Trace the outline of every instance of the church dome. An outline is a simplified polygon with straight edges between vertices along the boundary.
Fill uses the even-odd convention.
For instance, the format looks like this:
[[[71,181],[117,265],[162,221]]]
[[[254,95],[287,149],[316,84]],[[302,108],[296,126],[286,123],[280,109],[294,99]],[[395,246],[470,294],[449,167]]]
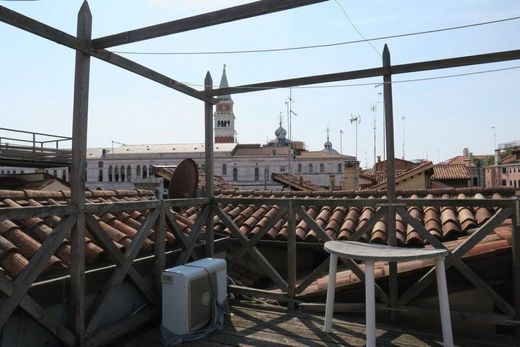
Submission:
[[[276,137],[279,138],[285,138],[286,134],[287,136],[287,131],[280,125],[278,129],[276,129],[275,134]]]

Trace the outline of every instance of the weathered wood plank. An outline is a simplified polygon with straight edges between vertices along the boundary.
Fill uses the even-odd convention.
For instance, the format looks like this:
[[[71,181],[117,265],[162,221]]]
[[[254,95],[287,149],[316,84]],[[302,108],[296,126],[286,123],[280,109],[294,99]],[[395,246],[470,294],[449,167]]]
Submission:
[[[172,231],[174,235],[176,238],[176,240],[179,244],[179,246],[185,249],[188,247],[189,243],[188,237],[183,232],[178,224],[172,211],[169,208],[165,210],[166,222]]]
[[[264,270],[267,274],[283,291],[287,291],[288,286],[285,280],[281,276],[255,246],[248,252]],[[231,231],[235,236],[242,246],[247,246],[248,240],[240,232],[238,228],[228,215],[223,212],[220,206],[216,206],[215,212],[220,219]]]
[[[85,209],[86,214],[102,214],[107,212],[112,213],[137,210],[141,211],[146,209],[150,209],[157,208],[161,205],[159,200],[145,200],[147,201],[131,202],[122,202],[100,203],[90,203],[86,204]]]
[[[195,207],[204,205],[210,203],[211,201],[212,200],[207,197],[203,197],[199,198],[191,198],[169,199],[165,199],[164,202],[165,207]]]
[[[8,207],[0,208],[0,220],[13,219],[25,219],[33,217],[39,217],[43,218],[51,216],[59,216],[59,217],[76,214],[78,210],[75,206],[65,205],[63,206],[51,206],[35,207],[31,206],[19,207]]]
[[[154,243],[154,271],[156,290],[160,298],[162,293],[162,284],[161,279],[162,273],[165,268],[165,254],[166,246],[165,241],[166,235],[166,223],[165,208],[162,199],[161,201],[161,205],[159,208],[160,213],[157,222],[155,226]]]
[[[512,273],[513,281],[512,285],[513,301],[513,306],[516,312],[515,319],[520,322],[520,200],[517,199],[515,202],[514,211],[512,220],[513,224],[512,249]],[[520,338],[520,326],[516,330],[517,339]]]
[[[242,295],[258,297],[263,298],[276,300],[282,302],[287,302],[290,300],[287,294],[285,293],[253,288],[236,285],[229,285],[227,290],[231,293],[234,293]]]
[[[140,249],[144,240],[150,232],[159,215],[159,210],[154,208],[146,217],[138,232],[125,252],[124,256],[125,260],[123,265],[115,270],[107,284],[96,300],[96,302],[93,306],[94,311],[87,326],[86,333],[86,337],[92,337],[99,323],[100,323],[113,295],[124,279],[132,265],[132,263]]]
[[[334,82],[366,78],[382,76],[386,74],[399,74],[423,71],[428,71],[449,68],[514,60],[520,59],[520,50],[506,51],[444,59],[427,61],[396,65],[389,67],[382,67],[320,75],[288,79],[244,85],[234,87],[214,89],[211,95],[214,96],[252,92],[280,88],[285,88],[330,82]]]
[[[116,265],[120,268],[124,266],[126,259],[122,253],[114,244],[114,243],[100,226],[98,221],[91,215],[86,215],[86,222],[92,233],[92,236],[98,241],[100,245],[105,251],[108,257],[110,257]],[[139,273],[131,266],[128,271],[128,274],[137,287],[150,302],[154,304],[158,304],[158,298],[154,291],[150,289]]]
[[[288,285],[287,294],[290,300],[287,306],[291,309],[295,309],[295,304],[294,299],[295,299],[297,268],[296,240],[296,217],[295,206],[293,205],[293,201],[290,201],[288,208],[288,217],[287,221],[288,225],[287,259],[288,273],[287,275],[288,279],[287,281]],[[282,208],[279,212],[281,212]]]
[[[210,208],[211,210],[211,205],[205,205],[200,213],[198,213],[195,223],[191,229],[191,232],[188,240],[188,246],[177,259],[176,264],[177,265],[185,264],[189,259],[193,253],[193,250],[199,238],[199,236],[202,230],[202,226],[206,223],[209,213]]]
[[[71,190],[71,204],[77,208],[80,213],[78,214],[76,224],[71,233],[71,300],[73,325],[77,340],[76,343],[80,346],[84,346],[85,322],[85,216],[82,212],[85,207],[86,154],[88,121],[89,88],[90,68],[90,56],[81,51],[76,51],[74,89],[72,143]],[[92,29],[92,18],[88,4],[85,0],[78,13],[77,24],[77,40],[82,45],[90,45]]]
[[[48,264],[48,260],[61,245],[65,237],[74,225],[76,218],[73,216],[69,216],[58,223],[53,232],[43,244],[38,251],[34,254],[29,263],[16,279],[13,284],[13,293],[0,302],[2,309],[0,312],[0,328],[3,327],[22,299],[26,294],[31,285],[38,277]]]
[[[75,341],[75,336],[64,324],[50,315],[33,299],[28,295],[24,295],[20,301],[19,305],[23,309],[40,324],[66,344],[70,346],[74,345]],[[2,274],[0,274],[0,290],[8,296],[12,295],[14,291],[13,283]]]
[[[255,236],[248,241],[248,244],[241,248],[238,252],[233,258],[233,263],[241,259],[246,253],[250,251],[251,248],[255,246],[262,237],[277,223],[279,219],[283,217],[286,212],[287,214],[287,208],[281,207],[278,211],[261,230],[256,233]]]
[[[277,0],[263,0],[203,14],[172,21],[103,37],[93,40],[93,46],[98,49],[112,47],[173,34],[216,25],[271,13],[282,11],[307,5],[322,2],[327,0],[286,0],[282,2]]]

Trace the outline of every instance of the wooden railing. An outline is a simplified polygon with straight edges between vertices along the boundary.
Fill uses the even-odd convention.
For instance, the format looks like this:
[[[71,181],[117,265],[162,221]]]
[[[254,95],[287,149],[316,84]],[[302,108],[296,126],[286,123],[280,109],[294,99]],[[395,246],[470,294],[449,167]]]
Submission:
[[[454,267],[470,282],[490,297],[500,313],[486,315],[481,313],[459,312],[467,319],[485,320],[489,323],[519,326],[520,267],[518,234],[520,230],[518,200],[501,199],[483,200],[470,200],[422,199],[399,200],[391,206],[383,199],[309,199],[217,198],[200,198],[196,199],[161,200],[95,204],[87,204],[82,212],[71,206],[57,206],[6,208],[0,210],[0,219],[23,220],[35,217],[45,218],[52,216],[58,223],[23,271],[14,280],[0,274],[0,290],[4,295],[0,317],[0,328],[4,326],[18,305],[67,345],[74,345],[79,340],[72,326],[55,318],[42,306],[28,294],[29,289],[35,284],[50,258],[61,245],[68,244],[69,235],[79,217],[84,216],[88,231],[115,266],[104,288],[99,291],[93,304],[79,311],[85,318],[85,345],[101,345],[145,322],[157,318],[160,311],[160,298],[161,291],[160,276],[165,267],[165,225],[174,233],[180,252],[175,264],[181,264],[198,258],[194,250],[196,245],[205,244],[206,256],[212,256],[213,241],[213,227],[207,233],[205,227],[215,222],[214,216],[229,229],[231,235],[242,246],[228,259],[229,266],[242,261],[245,255],[249,254],[259,267],[271,280],[277,290],[270,290],[231,285],[230,291],[274,299],[287,303],[289,308],[317,305],[303,302],[297,298],[312,282],[326,273],[328,262],[327,258],[305,278],[297,282],[297,263],[296,220],[304,221],[311,230],[316,233],[320,243],[333,239],[304,209],[308,207],[373,207],[375,211],[372,217],[348,239],[355,240],[362,238],[387,211],[390,206],[431,245],[436,248],[446,248],[442,242],[426,230],[423,224],[408,213],[407,207],[446,206],[485,207],[494,209],[494,214],[484,223],[473,231],[460,246],[451,251],[446,260],[446,268]],[[462,257],[500,224],[511,217],[513,232],[513,272],[512,285],[513,301],[505,299],[467,265]],[[122,253],[100,225],[100,214],[140,210],[145,217],[137,233]],[[127,276],[147,302],[146,308],[119,321],[106,325],[101,324],[111,301]],[[222,210],[226,204],[235,205],[276,206],[278,210],[263,228],[250,238],[243,235],[231,217]],[[258,250],[258,243],[281,218],[285,218],[288,228],[288,238],[285,244],[287,257],[287,273],[282,273]],[[376,286],[376,295],[382,304],[380,308],[395,311],[414,311],[408,304],[434,280],[433,269],[429,269],[419,280],[403,293],[387,293],[381,286]],[[153,268],[148,273],[153,273],[155,279],[150,284],[135,267],[137,256],[145,240],[152,232],[155,240]],[[177,221],[177,213],[171,209],[199,207],[190,235],[183,233]],[[348,259],[342,259],[344,265],[363,281],[364,273],[357,263]],[[68,270],[73,273],[78,270],[72,264]],[[86,288],[87,284],[84,279],[80,284]],[[425,313],[424,309],[419,308],[415,311]],[[84,242],[80,254],[85,252]]]
[[[61,136],[34,132],[24,131],[6,128],[0,128],[0,158],[6,165],[10,162],[16,163],[25,162],[40,162],[44,165],[46,164],[58,166],[70,166],[72,159],[72,150],[63,148],[63,143],[67,143],[70,149],[72,138]]]

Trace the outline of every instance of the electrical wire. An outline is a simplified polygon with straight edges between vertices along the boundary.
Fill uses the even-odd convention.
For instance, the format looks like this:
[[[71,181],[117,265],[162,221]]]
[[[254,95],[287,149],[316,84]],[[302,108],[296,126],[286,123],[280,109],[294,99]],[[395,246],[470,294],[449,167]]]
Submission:
[[[267,53],[272,52],[292,51],[297,50],[314,49],[362,43],[366,41],[370,42],[375,41],[422,35],[462,29],[517,20],[520,19],[520,16],[516,16],[506,18],[457,26],[447,27],[436,29],[426,30],[414,32],[376,37],[360,40],[342,41],[338,42],[314,45],[286,47],[260,49],[242,50],[218,51],[181,52],[149,52],[127,51],[111,51],[118,54],[139,55],[208,55],[231,54]]]
[[[340,8],[342,12],[352,26],[363,40],[361,41],[368,43],[375,51],[378,55],[379,56],[381,57],[381,54],[377,48],[368,40],[365,37],[360,31],[357,27],[352,21],[344,8],[339,1],[340,0],[335,0],[335,2]]]

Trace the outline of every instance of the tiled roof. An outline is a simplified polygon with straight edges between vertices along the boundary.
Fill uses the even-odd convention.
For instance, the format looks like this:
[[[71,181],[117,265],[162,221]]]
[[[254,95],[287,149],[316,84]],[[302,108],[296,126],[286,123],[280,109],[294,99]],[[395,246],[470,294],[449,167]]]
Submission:
[[[119,147],[109,148],[91,148],[87,149],[87,158],[102,158],[104,150],[108,156],[113,155],[147,154],[168,153],[205,153],[205,143],[194,143],[192,144],[153,144],[131,145],[124,145]],[[214,143],[214,152],[231,152],[238,145],[235,143]]]
[[[491,209],[484,207],[473,208],[469,207],[419,207],[413,206],[408,208],[409,213],[424,224],[428,231],[443,241],[452,240],[468,234],[472,229],[481,225],[491,217],[493,213]],[[362,207],[352,207],[340,206],[333,208],[326,206],[320,208],[311,206],[303,209],[334,239],[346,240],[359,229],[376,212],[376,208],[368,206]],[[244,235],[251,237],[267,224],[280,207],[266,204],[260,206],[241,204],[224,206],[223,210],[231,217]],[[269,198],[267,197],[286,198],[294,197],[302,199],[355,198],[384,198],[384,192],[372,191],[297,192],[279,191],[235,191],[229,192],[221,191],[215,193],[222,197]],[[421,191],[398,191],[397,194],[402,198],[476,199],[509,197],[514,196],[514,190],[507,188],[492,189],[470,188],[452,188]],[[398,215],[396,222],[397,240],[400,245],[415,247],[424,247],[426,243],[419,235],[412,226],[406,224]],[[370,232],[365,235],[365,241],[380,243],[386,242],[387,224],[386,217],[382,217],[374,226]],[[287,220],[283,216],[266,234],[263,239],[283,241],[287,241]],[[320,242],[317,234],[309,228],[305,221],[297,219],[296,232],[297,242]],[[224,233],[229,233],[228,229],[215,217],[215,230]]]
[[[16,277],[25,267],[43,242],[47,239],[61,219],[55,215],[45,218],[34,217],[21,220],[14,220],[6,219],[0,221],[0,271],[5,271],[10,277]],[[145,217],[143,213],[138,211],[118,213],[114,215],[110,213],[101,213],[96,216],[102,229],[104,229],[119,249],[123,249],[129,245]],[[52,192],[31,190],[0,190],[0,207],[15,207],[65,205],[70,203],[70,191],[56,191]],[[87,204],[92,203],[139,201],[154,199],[153,192],[141,190],[127,190],[105,191],[95,190],[86,192],[86,198]],[[51,258],[45,273],[60,273],[70,265],[71,249],[67,238]],[[105,256],[104,251],[91,236],[87,236],[85,240],[87,266],[91,265]],[[148,253],[152,251],[154,243],[154,232],[145,240],[141,249],[141,253]],[[166,234],[166,241],[168,246],[172,246],[176,242],[173,234],[168,230]],[[182,227],[186,227],[183,223],[179,223]]]
[[[314,184],[308,180],[303,180],[302,176],[290,175],[286,173],[273,173],[272,176],[273,181],[280,183],[284,185],[284,187],[288,187],[290,185],[292,190],[303,191],[325,191],[326,189]]]
[[[467,180],[470,178],[468,173],[467,166],[463,164],[454,164],[444,165],[438,164],[433,167],[433,174],[432,179],[439,180]]]

